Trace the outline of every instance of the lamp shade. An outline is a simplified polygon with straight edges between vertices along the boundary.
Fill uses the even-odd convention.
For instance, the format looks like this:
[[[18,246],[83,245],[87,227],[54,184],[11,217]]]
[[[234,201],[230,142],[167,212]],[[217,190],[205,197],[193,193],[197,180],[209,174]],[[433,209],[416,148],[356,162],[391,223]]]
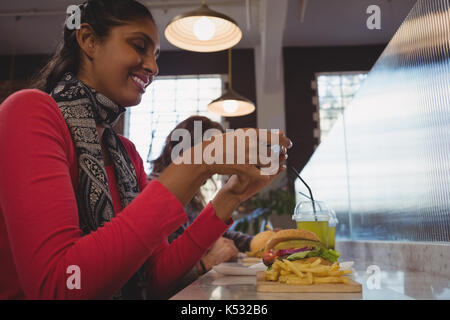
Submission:
[[[230,88],[226,93],[217,99],[211,102],[208,106],[209,111],[220,115],[226,117],[233,117],[246,115],[252,113],[255,109],[255,105],[251,101],[240,95]]]
[[[235,21],[231,18],[219,12],[211,10],[206,4],[202,4],[199,9],[176,16],[166,27],[164,33],[168,41],[179,48],[191,51],[202,52],[212,52],[224,50],[232,47],[238,43],[242,37],[242,32]]]

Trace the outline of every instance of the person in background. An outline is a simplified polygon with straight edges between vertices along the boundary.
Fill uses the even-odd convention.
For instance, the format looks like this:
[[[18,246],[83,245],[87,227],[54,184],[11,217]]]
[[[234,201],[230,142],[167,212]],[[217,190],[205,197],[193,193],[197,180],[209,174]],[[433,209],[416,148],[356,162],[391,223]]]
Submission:
[[[207,272],[214,266],[226,261],[232,260],[236,258],[239,252],[245,252],[250,250],[250,242],[254,237],[241,232],[231,231],[226,231],[222,237],[218,239],[205,255],[199,261],[186,275],[178,288],[181,289],[199,277],[198,276]],[[201,122],[202,137],[208,129],[215,129],[224,134],[225,131],[221,124],[203,116],[191,116],[178,124],[171,132],[166,139],[164,146],[159,156],[155,159],[151,161],[152,167],[152,171],[148,177],[149,181],[155,179],[172,163],[171,154],[174,147],[179,141],[171,141],[172,133],[178,129],[186,129],[190,134],[191,140],[191,145],[194,145],[194,122]],[[205,198],[200,188],[190,202],[184,207],[189,220],[168,237],[170,243],[181,236],[188,226],[193,223],[196,218],[206,205]],[[214,179],[210,178],[214,185],[215,185]]]

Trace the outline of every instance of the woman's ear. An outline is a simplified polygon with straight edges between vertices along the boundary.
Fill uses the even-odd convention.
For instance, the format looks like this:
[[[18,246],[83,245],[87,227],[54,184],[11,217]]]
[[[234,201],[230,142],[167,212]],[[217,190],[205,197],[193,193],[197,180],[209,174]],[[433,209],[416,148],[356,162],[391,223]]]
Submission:
[[[76,35],[77,41],[81,49],[82,53],[83,53],[87,56],[89,60],[92,60],[94,56],[97,42],[98,43],[96,34],[95,33],[91,26],[87,23],[81,23],[80,28],[76,30]]]

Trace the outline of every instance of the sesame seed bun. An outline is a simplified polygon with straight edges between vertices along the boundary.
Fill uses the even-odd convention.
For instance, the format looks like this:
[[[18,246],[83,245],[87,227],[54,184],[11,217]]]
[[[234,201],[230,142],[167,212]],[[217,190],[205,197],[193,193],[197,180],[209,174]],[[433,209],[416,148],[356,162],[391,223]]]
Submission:
[[[266,245],[266,250],[270,250],[271,249],[276,245],[281,242],[291,240],[304,240],[315,241],[320,242],[320,239],[312,232],[306,230],[300,229],[286,229],[279,231],[272,236],[268,241]]]

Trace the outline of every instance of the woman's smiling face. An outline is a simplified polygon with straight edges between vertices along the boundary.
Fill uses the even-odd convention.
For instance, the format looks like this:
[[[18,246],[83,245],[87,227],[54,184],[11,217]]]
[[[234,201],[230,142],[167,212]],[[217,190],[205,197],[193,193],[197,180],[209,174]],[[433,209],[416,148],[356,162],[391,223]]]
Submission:
[[[80,79],[118,104],[125,107],[139,104],[147,86],[152,82],[154,78],[158,73],[157,59],[160,51],[160,45],[157,28],[152,20],[148,19],[142,19],[111,28],[110,32],[106,38],[94,43],[94,49],[90,43],[91,51],[87,51],[89,58],[83,60],[86,62],[81,64],[79,75]]]

